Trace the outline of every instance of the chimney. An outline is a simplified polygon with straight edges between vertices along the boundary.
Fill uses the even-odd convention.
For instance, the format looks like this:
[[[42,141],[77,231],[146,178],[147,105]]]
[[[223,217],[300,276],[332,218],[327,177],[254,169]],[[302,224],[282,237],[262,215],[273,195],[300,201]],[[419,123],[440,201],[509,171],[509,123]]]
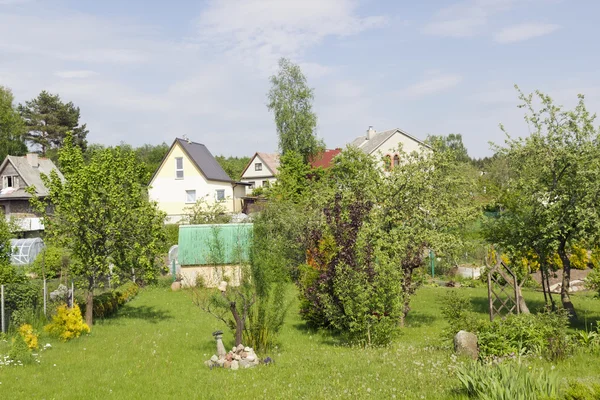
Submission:
[[[366,136],[367,140],[371,140],[375,134],[376,132],[373,128],[373,126],[369,126],[368,131],[367,129],[367,134]]]
[[[38,153],[28,153],[26,156],[28,162],[31,166],[35,168],[39,167]]]

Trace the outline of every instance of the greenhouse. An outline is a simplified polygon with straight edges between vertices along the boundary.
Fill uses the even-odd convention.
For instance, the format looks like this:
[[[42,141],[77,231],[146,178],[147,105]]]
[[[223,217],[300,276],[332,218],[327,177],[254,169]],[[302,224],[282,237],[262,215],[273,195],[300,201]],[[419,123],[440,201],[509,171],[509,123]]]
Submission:
[[[10,243],[12,251],[11,254],[11,264],[16,265],[28,265],[32,263],[45,246],[41,238],[28,238],[26,239],[11,239]]]

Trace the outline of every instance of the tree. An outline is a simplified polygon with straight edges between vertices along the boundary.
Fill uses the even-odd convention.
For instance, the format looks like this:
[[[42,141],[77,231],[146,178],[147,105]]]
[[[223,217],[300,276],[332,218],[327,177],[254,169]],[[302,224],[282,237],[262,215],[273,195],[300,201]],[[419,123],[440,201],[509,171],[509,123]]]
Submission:
[[[94,291],[100,279],[108,277],[110,273],[109,265],[114,262],[126,276],[131,274],[132,261],[143,263],[144,267],[155,266],[152,257],[163,232],[161,223],[165,218],[155,204],[148,201],[146,189],[140,182],[143,173],[132,152],[124,151],[120,148],[99,150],[92,155],[88,163],[84,162],[82,150],[74,144],[72,136],[68,133],[58,154],[65,180],[61,179],[54,170],[50,176],[41,175],[50,192],[45,199],[32,198],[32,203],[43,216],[46,233],[54,243],[65,247],[81,262],[71,273],[84,279],[86,283],[86,322],[91,328],[93,320],[93,303]]]
[[[278,73],[270,78],[271,88],[268,94],[268,108],[274,114],[277,131],[279,138],[279,148],[283,156],[288,152],[293,151],[301,155],[305,163],[308,163],[309,159],[323,150],[323,144],[314,136],[318,118],[312,109],[312,102],[314,98],[313,89],[308,87],[306,79],[299,66],[284,58],[280,58]]]
[[[600,130],[594,126],[595,116],[590,114],[585,106],[583,96],[579,94],[579,101],[575,109],[568,111],[554,104],[550,97],[538,91],[534,97],[542,104],[539,109],[533,108],[534,94],[525,95],[518,88],[519,98],[523,103],[520,107],[528,111],[526,118],[531,133],[529,137],[512,139],[507,133],[506,147],[498,148],[499,153],[506,158],[510,169],[510,178],[500,200],[503,210],[495,226],[503,225],[492,239],[510,246],[520,255],[534,249],[543,267],[554,252],[558,252],[563,268],[561,294],[561,303],[575,321],[576,315],[569,293],[571,262],[568,251],[574,244],[585,243],[595,248],[600,230],[600,161],[598,157],[600,149]]]
[[[72,139],[74,144],[84,150],[87,144],[86,138],[88,131],[85,124],[79,126],[80,113],[80,109],[71,102],[63,103],[58,95],[53,95],[43,90],[36,98],[18,106],[18,110],[25,122],[27,131],[26,138],[31,144],[40,146],[42,155],[46,155],[49,150],[56,150],[61,148],[68,132],[72,132]]]
[[[241,176],[244,170],[250,161],[250,157],[227,157],[220,155],[215,158],[231,179],[236,180],[236,181],[241,179]]]
[[[16,110],[13,104],[14,97],[9,89],[4,87],[0,86],[0,163],[4,160],[7,155],[21,156],[27,153],[27,147],[24,140],[24,121]]]
[[[463,143],[461,134],[450,134],[446,136],[440,135],[429,135],[425,142],[431,145],[438,151],[451,152],[454,156],[457,161],[466,163],[471,161],[466,148]]]

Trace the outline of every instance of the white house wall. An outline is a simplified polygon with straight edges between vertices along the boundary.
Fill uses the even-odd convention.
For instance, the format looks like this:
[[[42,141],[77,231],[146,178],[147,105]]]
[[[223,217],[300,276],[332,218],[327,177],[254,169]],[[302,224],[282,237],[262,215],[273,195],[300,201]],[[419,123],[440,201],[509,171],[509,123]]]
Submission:
[[[254,182],[256,188],[263,187],[263,181],[268,181],[270,186],[276,182],[276,178],[259,155],[255,155],[251,161],[248,167],[242,176],[241,181],[248,183]],[[255,171],[255,163],[262,163],[262,171]],[[246,194],[249,195],[252,193],[253,188],[249,187],[246,187]]]

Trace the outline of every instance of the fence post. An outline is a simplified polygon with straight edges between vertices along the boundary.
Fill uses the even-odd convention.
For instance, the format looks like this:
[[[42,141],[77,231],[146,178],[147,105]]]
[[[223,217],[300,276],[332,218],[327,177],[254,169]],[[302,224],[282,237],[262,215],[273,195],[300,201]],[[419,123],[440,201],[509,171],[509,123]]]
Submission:
[[[74,282],[72,279],[71,290],[70,308],[73,308],[74,306]]]
[[[0,307],[1,311],[0,315],[1,321],[1,325],[2,333],[5,333],[5,311],[4,304],[5,306],[4,291],[4,285],[0,285]]]
[[[47,283],[46,278],[44,275],[43,284],[43,308],[44,316],[48,317],[47,316]]]

